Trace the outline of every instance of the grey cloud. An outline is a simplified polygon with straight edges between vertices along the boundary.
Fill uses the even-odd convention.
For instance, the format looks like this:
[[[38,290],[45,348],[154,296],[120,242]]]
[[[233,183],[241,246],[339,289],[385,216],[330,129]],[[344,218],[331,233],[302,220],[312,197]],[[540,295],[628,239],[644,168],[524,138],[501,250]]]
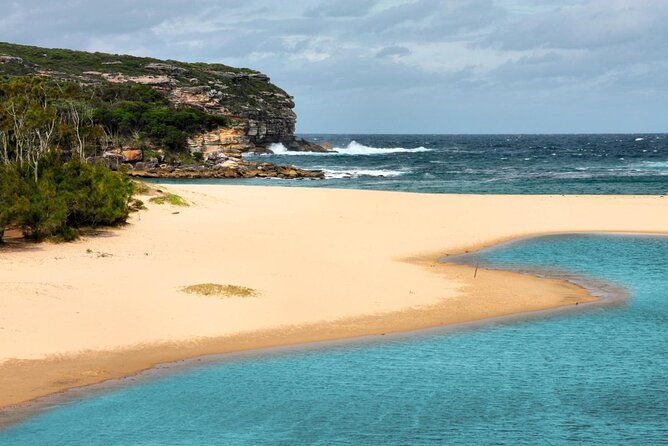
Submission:
[[[276,2],[268,0],[115,0],[65,0],[57,3],[47,0],[26,0],[7,3],[0,18],[0,40],[55,47],[134,53],[166,58],[220,62],[260,69],[304,103],[311,105],[300,110],[312,117],[303,120],[312,128],[326,129],[328,121],[350,122],[350,116],[325,106],[344,99],[386,117],[398,109],[386,96],[410,98],[415,119],[427,122],[442,109],[454,116],[457,104],[478,104],[494,116],[495,109],[508,123],[518,122],[530,114],[524,101],[539,95],[579,116],[598,99],[613,97],[626,104],[639,92],[663,99],[668,81],[668,2],[661,0],[338,0]],[[497,125],[485,118],[476,126]],[[411,131],[411,120],[394,120],[407,123],[404,131]],[[665,115],[666,109],[654,108],[655,115]],[[516,115],[506,114],[508,109],[518,110]],[[375,127],[368,131],[389,130]],[[559,102],[566,96],[571,102]]]
[[[595,49],[601,47],[623,45],[633,42],[652,44],[659,35],[664,42],[668,35],[668,29],[665,25],[668,20],[668,3],[662,0],[592,0],[568,5],[564,5],[552,11],[535,14],[528,17],[516,17],[499,24],[496,31],[486,37],[487,43],[500,45],[506,49],[529,49],[539,47],[577,49]]]
[[[376,57],[381,58],[389,57],[394,56],[406,56],[412,53],[408,48],[401,46],[389,46],[383,48],[376,53]]]
[[[318,6],[305,10],[305,15],[308,17],[333,17],[337,18],[352,17],[358,17],[366,15],[377,2],[377,0],[340,0],[336,2],[328,1],[322,1]]]
[[[405,40],[418,42],[422,41],[429,42],[447,41],[462,33],[479,31],[505,15],[504,10],[496,7],[492,0],[471,0],[464,2],[453,0],[416,0],[389,8],[367,18],[365,27],[370,31],[384,37],[391,36],[400,37]]]

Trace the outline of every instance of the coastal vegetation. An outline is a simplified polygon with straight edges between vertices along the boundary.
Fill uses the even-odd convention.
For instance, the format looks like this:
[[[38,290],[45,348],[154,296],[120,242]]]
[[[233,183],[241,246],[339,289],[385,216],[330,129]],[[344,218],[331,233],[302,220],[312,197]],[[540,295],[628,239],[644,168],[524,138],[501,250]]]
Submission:
[[[133,189],[132,184],[123,169],[115,172],[99,163],[86,161],[86,156],[97,151],[104,140],[106,128],[94,120],[86,103],[81,101],[83,90],[75,84],[59,84],[40,77],[30,76],[0,80],[0,243],[7,227],[20,228],[26,237],[38,240],[53,236],[68,240],[75,238],[80,227],[89,226],[115,225],[125,221],[129,213]]]
[[[132,199],[133,185],[120,161],[121,155],[113,155],[114,150],[130,147],[143,153],[161,155],[163,160],[193,161],[186,149],[188,138],[195,134],[228,124],[226,117],[207,113],[197,108],[176,105],[169,101],[165,93],[143,84],[102,82],[90,84],[37,75],[0,75],[0,244],[7,228],[20,229],[26,237],[37,240],[53,236],[66,240],[74,239],[83,226],[116,225],[125,221],[133,208],[140,208]],[[182,199],[165,195],[159,199],[175,205],[188,205]]]
[[[26,237],[37,240],[52,236],[67,240],[76,238],[79,228],[116,225],[125,221],[131,211],[129,206],[133,190],[127,176],[122,172],[114,172],[99,164],[90,165],[74,156],[64,163],[54,152],[42,160],[37,169],[31,166],[8,164],[0,166],[0,243],[6,228],[13,227],[21,229]]]
[[[172,67],[171,74],[180,80],[187,81],[195,76],[203,82],[217,80],[215,71],[238,74],[255,74],[253,70],[233,67],[221,64],[190,63],[171,60],[167,61],[153,58],[95,52],[88,52],[66,49],[45,48],[25,45],[19,45],[0,41],[0,54],[10,59],[2,71],[12,75],[23,75],[34,74],[36,67],[40,70],[58,74],[62,77],[67,76],[79,76],[86,72],[111,72],[129,76],[141,76],[155,74],[156,70],[151,64],[163,64],[167,63]],[[258,90],[268,88],[258,86]]]
[[[189,203],[179,195],[171,193],[163,193],[163,194],[149,199],[150,202],[156,204],[161,205],[168,204],[173,206],[184,207],[188,207]]]
[[[210,114],[195,108],[175,108],[163,93],[146,85],[136,84],[120,84],[107,83],[94,87],[89,93],[92,97],[89,104],[89,119],[96,125],[100,126],[111,146],[121,146],[128,144],[141,149],[162,148],[173,151],[185,151],[189,137],[196,133],[207,131],[228,124],[226,117]]]
[[[115,225],[125,221],[130,211],[142,208],[143,203],[132,199],[134,183],[127,176],[185,178],[205,177],[226,178],[255,177],[322,178],[324,173],[240,159],[243,151],[260,150],[277,141],[299,145],[294,136],[295,119],[292,98],[270,82],[268,77],[259,72],[216,64],[187,63],[129,56],[32,47],[0,42],[0,244],[7,228],[19,229],[27,237],[39,240],[53,236],[70,241],[85,226]],[[178,206],[188,205],[180,197],[165,195],[155,200]]]
[[[253,297],[258,295],[257,291],[251,288],[234,285],[225,285],[210,283],[203,284],[200,284],[188,286],[181,289],[182,292],[189,294],[196,294],[204,296],[238,297]]]
[[[119,84],[148,82],[153,86],[166,90],[190,88],[202,89],[212,98],[222,99],[227,110],[237,117],[249,113],[254,116],[265,114],[274,119],[295,119],[289,110],[294,105],[286,92],[270,82],[267,76],[251,69],[234,67],[217,63],[192,63],[135,56],[37,47],[0,42],[0,74],[11,76],[41,75],[62,81],[75,81],[90,84],[97,84],[108,82]]]

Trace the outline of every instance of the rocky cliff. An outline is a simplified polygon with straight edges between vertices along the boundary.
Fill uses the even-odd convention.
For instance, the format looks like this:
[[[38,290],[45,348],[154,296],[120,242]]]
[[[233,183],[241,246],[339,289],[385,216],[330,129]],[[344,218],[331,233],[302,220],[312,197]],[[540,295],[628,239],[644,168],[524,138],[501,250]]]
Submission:
[[[257,71],[218,64],[189,63],[121,55],[50,49],[0,43],[0,76],[39,75],[61,81],[71,81],[86,85],[93,85],[97,83],[127,83],[144,84],[165,94],[176,107],[187,107],[200,109],[210,114],[227,117],[227,124],[209,131],[191,135],[187,145],[192,154],[201,152],[205,161],[211,154],[222,153],[236,155],[247,152],[267,153],[271,144],[280,143],[291,150],[324,151],[322,147],[298,139],[294,136],[296,120],[293,98],[283,90],[271,83],[269,77]]]

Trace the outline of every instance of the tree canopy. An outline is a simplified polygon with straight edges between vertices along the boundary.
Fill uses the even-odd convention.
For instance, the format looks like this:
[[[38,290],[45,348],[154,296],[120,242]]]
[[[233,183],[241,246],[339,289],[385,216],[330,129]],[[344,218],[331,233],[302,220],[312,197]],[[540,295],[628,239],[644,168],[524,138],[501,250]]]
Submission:
[[[98,163],[86,163],[86,156],[95,153],[104,148],[107,130],[94,119],[94,105],[82,100],[85,90],[75,84],[59,85],[38,77],[17,77],[0,83],[0,243],[7,227],[20,228],[26,236],[37,239],[56,235],[68,240],[76,236],[77,229],[86,226],[112,225],[125,221],[129,212],[129,203],[132,196],[132,184],[124,172],[114,172]]]

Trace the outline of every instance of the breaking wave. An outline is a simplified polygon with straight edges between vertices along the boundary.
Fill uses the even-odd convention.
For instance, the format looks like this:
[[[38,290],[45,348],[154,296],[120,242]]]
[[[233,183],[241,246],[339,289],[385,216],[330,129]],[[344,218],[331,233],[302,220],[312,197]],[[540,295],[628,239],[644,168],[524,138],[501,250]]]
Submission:
[[[410,149],[401,147],[389,148],[383,148],[367,146],[356,142],[357,141],[353,141],[344,148],[335,148],[339,155],[372,155],[396,153],[410,153],[427,152],[431,150],[421,146],[416,148]]]
[[[303,153],[299,152],[290,151],[281,143],[273,143],[268,147],[274,154],[279,155],[299,155]]]
[[[377,169],[379,170],[367,169],[354,169],[344,170],[322,169],[327,179],[346,179],[370,177],[397,177],[403,175],[408,172],[403,171],[387,170]]]
[[[367,155],[379,155],[397,153],[411,153],[428,152],[432,150],[421,146],[413,149],[400,147],[388,148],[383,148],[367,146],[352,140],[346,147],[335,147],[333,152],[326,153],[289,151],[283,144],[277,143],[270,145],[269,148],[275,155],[291,155],[295,156],[314,155],[324,156],[347,155],[354,155],[358,156]]]

